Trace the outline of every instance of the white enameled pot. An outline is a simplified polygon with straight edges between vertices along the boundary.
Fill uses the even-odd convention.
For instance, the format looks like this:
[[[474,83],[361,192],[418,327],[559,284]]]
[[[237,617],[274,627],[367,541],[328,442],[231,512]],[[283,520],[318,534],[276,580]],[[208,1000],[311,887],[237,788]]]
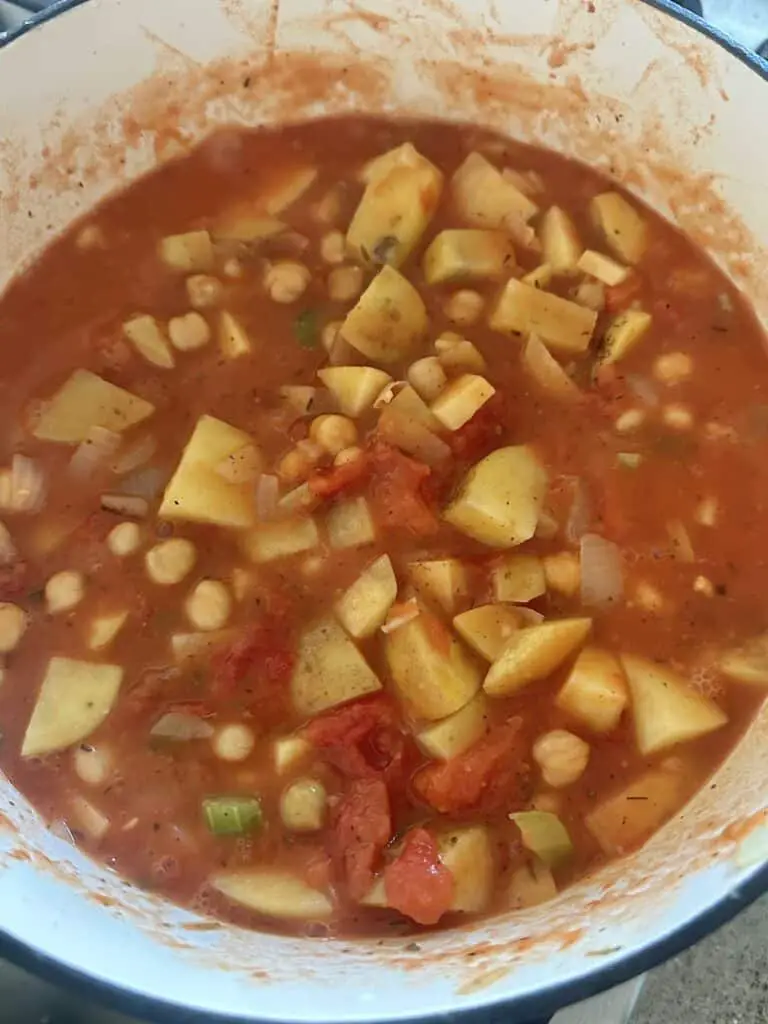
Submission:
[[[70,222],[107,193],[193,144],[217,125],[274,123],[351,110],[470,120],[548,146],[608,170],[699,240],[743,288],[768,324],[768,67],[661,0],[115,0],[64,1],[36,27],[9,40],[0,57],[0,284]],[[0,953],[57,980],[73,979],[139,1015],[176,1019],[179,1010],[210,1019],[336,1022],[414,1018],[507,1004],[509,1021],[526,1021],[644,970],[726,919],[768,885],[768,714],[763,715],[707,789],[639,853],[574,888],[543,908],[424,937],[415,946],[396,939],[375,943],[289,939],[216,926],[132,888],[49,833],[24,799],[0,778]]]

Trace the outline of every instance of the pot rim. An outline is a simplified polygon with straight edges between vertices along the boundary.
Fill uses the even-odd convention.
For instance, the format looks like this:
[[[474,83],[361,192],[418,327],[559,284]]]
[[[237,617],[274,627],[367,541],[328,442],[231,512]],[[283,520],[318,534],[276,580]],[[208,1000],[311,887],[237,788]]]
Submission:
[[[516,1020],[521,1022],[545,1021],[559,1010],[621,984],[662,964],[728,923],[768,890],[768,863],[764,863],[748,879],[737,881],[714,903],[677,928],[614,963],[598,966],[573,981],[551,984],[532,995],[504,997],[478,1007],[457,1008],[452,1014],[464,1024],[484,1024],[488,1014],[514,1008]],[[0,926],[0,957],[47,982],[123,1014],[159,1024],[294,1024],[274,1018],[242,1017],[196,1009],[172,1000],[147,996],[93,976],[87,970],[70,967],[44,954],[9,934]],[[768,83],[768,60],[748,49],[737,40],[671,0],[641,0],[647,5],[688,26],[716,43]],[[87,0],[56,0],[50,6],[31,16],[14,29],[0,34],[0,50],[51,19],[81,6]],[[395,1019],[382,1018],[379,1024],[435,1024],[444,1020],[444,1015],[435,1013]]]

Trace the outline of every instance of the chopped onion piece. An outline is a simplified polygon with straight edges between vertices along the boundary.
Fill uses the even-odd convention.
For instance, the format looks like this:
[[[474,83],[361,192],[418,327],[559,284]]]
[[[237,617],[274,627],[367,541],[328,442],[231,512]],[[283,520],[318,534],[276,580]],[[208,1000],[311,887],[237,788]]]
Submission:
[[[32,459],[18,454],[13,457],[11,468],[0,473],[0,508],[12,512],[34,512],[39,511],[45,500],[46,488],[45,479],[42,471]]]
[[[133,441],[113,460],[111,468],[116,475],[124,475],[146,464],[153,456],[157,449],[157,443],[153,435],[145,435]]]
[[[80,443],[70,459],[69,470],[75,477],[86,478],[103,466],[115,455],[121,443],[121,438],[119,434],[99,426],[91,426],[84,440]]]
[[[152,727],[149,733],[150,737],[181,741],[210,738],[214,732],[213,726],[199,716],[186,712],[175,712],[171,711],[163,715]]]
[[[49,831],[57,838],[74,846],[76,845],[74,837],[68,826],[61,818],[53,821],[49,827]]]
[[[229,483],[234,484],[246,484],[257,480],[261,467],[261,459],[254,445],[247,444],[228,456],[216,465],[215,472]]]
[[[256,485],[256,513],[259,520],[266,521],[274,518],[277,510],[279,490],[279,482],[276,476],[269,474],[261,474]]]
[[[155,467],[145,467],[125,477],[119,485],[120,493],[141,498],[149,502],[157,498],[166,486],[169,476],[168,471]]]
[[[396,604],[391,608],[386,620],[381,627],[381,632],[388,634],[394,631],[419,616],[420,612],[420,608],[416,599],[411,597],[408,601]]]
[[[623,595],[624,585],[622,559],[621,552],[617,545],[596,534],[586,534],[581,537],[580,546],[581,600],[585,606],[598,607],[613,604],[620,600]]]
[[[149,506],[147,500],[138,496],[119,494],[102,494],[101,499],[101,508],[106,511],[112,512],[132,518],[144,518],[148,514]]]
[[[573,498],[565,529],[565,533],[568,541],[575,544],[579,542],[581,538],[589,529],[592,514],[591,505],[586,487],[580,478],[575,478],[573,489]]]
[[[451,450],[447,444],[421,423],[409,416],[385,408],[379,419],[377,432],[382,439],[430,466],[435,467],[444,463],[451,455]]]
[[[626,375],[626,381],[629,388],[637,398],[639,398],[646,406],[653,407],[659,405],[659,392],[653,381],[639,374],[630,373]]]

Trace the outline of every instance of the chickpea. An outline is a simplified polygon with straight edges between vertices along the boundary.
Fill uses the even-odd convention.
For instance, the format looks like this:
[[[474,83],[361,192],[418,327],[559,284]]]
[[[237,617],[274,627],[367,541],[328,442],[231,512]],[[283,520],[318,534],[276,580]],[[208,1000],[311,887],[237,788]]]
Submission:
[[[317,464],[323,453],[321,448],[315,457],[307,450],[308,446],[300,448],[295,448],[285,454],[277,465],[275,471],[281,482],[289,486],[297,485],[305,481]]]
[[[222,269],[224,276],[230,279],[239,280],[244,276],[244,271],[243,264],[235,257],[230,257],[225,262]]]
[[[330,224],[338,220],[341,214],[341,200],[337,190],[332,189],[316,203],[312,210],[312,215],[314,219],[320,223],[326,224]]]
[[[106,248],[106,240],[102,229],[98,224],[91,223],[83,226],[77,234],[75,243],[78,249],[85,251],[89,250]]]
[[[247,726],[241,723],[234,723],[222,727],[215,733],[211,741],[215,755],[223,761],[234,762],[245,760],[251,753],[255,745],[255,737],[253,731]]]
[[[109,749],[104,747],[96,747],[84,742],[74,750],[73,757],[75,772],[82,781],[89,785],[95,786],[103,784],[111,774],[113,763],[112,755]]]
[[[330,454],[335,456],[344,449],[355,445],[358,439],[357,429],[353,421],[347,417],[335,414],[327,414],[315,418],[310,425],[309,438]]]
[[[703,575],[700,575],[695,578],[693,585],[693,590],[696,592],[708,597],[713,597],[715,593],[715,589],[711,580]]]
[[[342,321],[331,321],[323,327],[321,338],[323,347],[328,354],[330,354],[339,336],[339,331],[342,325]]]
[[[484,305],[484,299],[479,293],[468,289],[460,289],[449,297],[444,306],[445,315],[451,320],[456,323],[468,325],[476,322],[482,313]]]
[[[28,621],[26,612],[18,606],[9,602],[0,602],[0,653],[7,653],[15,649],[20,641],[27,627]]]
[[[325,234],[321,241],[320,250],[322,259],[329,264],[339,264],[343,262],[346,254],[346,240],[344,234],[340,231],[334,230]]]
[[[677,351],[675,352],[661,355],[655,360],[653,370],[655,377],[663,383],[672,386],[680,383],[689,377],[693,370],[693,360],[689,355],[683,352]]]
[[[299,299],[309,284],[311,275],[307,267],[298,261],[282,260],[271,264],[267,269],[264,276],[264,285],[273,301],[283,304],[289,304]]]
[[[185,609],[188,618],[195,628],[206,631],[220,629],[226,624],[231,612],[232,602],[230,594],[227,588],[220,580],[202,580],[194,589],[187,599]]]
[[[280,802],[280,815],[285,827],[293,831],[315,831],[321,828],[325,817],[327,802],[327,795],[324,787],[320,781],[309,778],[296,779],[283,793]]]
[[[693,425],[693,417],[689,409],[683,405],[675,403],[666,406],[662,412],[662,417],[664,424],[677,430],[689,430]]]
[[[330,299],[334,301],[347,302],[356,299],[362,289],[363,281],[363,272],[360,266],[343,266],[332,270],[328,276],[328,290]]]
[[[142,539],[141,530],[138,524],[133,522],[124,522],[115,526],[107,536],[107,545],[111,553],[117,557],[126,557],[136,552],[140,546]]]
[[[615,429],[620,433],[629,433],[641,427],[645,420],[645,412],[639,409],[630,409],[619,415],[614,424]]]
[[[708,527],[714,527],[717,523],[719,512],[719,503],[717,498],[713,496],[709,496],[701,501],[697,507],[694,514],[695,521],[700,525]]]
[[[407,373],[408,382],[425,402],[430,403],[440,395],[447,385],[447,377],[439,359],[435,355],[419,359],[411,365]]]
[[[557,729],[544,734],[537,739],[533,747],[533,756],[540,768],[546,784],[556,789],[565,787],[575,782],[583,773],[589,761],[590,746],[577,736],[567,730]]]
[[[186,577],[193,567],[196,560],[196,551],[194,545],[188,540],[181,538],[170,538],[153,546],[145,555],[145,564],[148,575],[157,584],[166,586],[177,584]]]
[[[201,314],[197,312],[191,312],[181,316],[173,318],[169,321],[168,328],[169,337],[173,346],[181,351],[189,351],[197,349],[207,344],[211,336],[210,326]]]
[[[543,560],[543,566],[547,588],[568,596],[574,596],[580,590],[580,564],[578,556],[572,552],[563,551],[551,555],[545,556]]]
[[[75,571],[62,571],[53,575],[48,581],[45,588],[45,595],[48,611],[52,614],[67,611],[73,608],[83,599],[85,590],[85,581],[82,573]]]
[[[191,305],[196,309],[209,308],[217,305],[222,297],[223,285],[217,278],[203,274],[189,276],[186,281],[186,288]]]
[[[341,466],[349,464],[357,460],[363,454],[362,449],[358,446],[354,445],[339,451],[334,458],[334,466]]]

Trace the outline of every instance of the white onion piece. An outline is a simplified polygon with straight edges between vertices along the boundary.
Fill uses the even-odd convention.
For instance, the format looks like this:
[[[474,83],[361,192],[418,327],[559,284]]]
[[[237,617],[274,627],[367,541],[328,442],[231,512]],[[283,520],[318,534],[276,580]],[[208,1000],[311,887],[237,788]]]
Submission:
[[[660,398],[658,390],[653,381],[639,374],[627,374],[626,381],[629,388],[637,398],[639,398],[646,406],[653,407],[658,406]]]
[[[452,455],[449,446],[415,418],[385,408],[379,419],[377,432],[382,439],[430,466],[435,467],[445,462]]]
[[[111,469],[117,475],[124,475],[146,464],[155,454],[158,444],[152,435],[144,435],[134,441],[120,454],[112,461]]]
[[[279,482],[276,476],[269,474],[260,474],[256,486],[256,513],[259,520],[265,521],[274,518],[277,511],[279,488]]]
[[[573,490],[573,498],[565,528],[565,535],[570,543],[578,543],[583,535],[589,530],[592,514],[591,504],[586,487],[580,478],[575,478]]]
[[[118,486],[121,493],[132,496],[142,498],[148,502],[153,501],[163,490],[169,478],[168,471],[155,467],[145,467],[125,477]]]
[[[98,426],[93,426],[89,430],[85,438],[78,446],[70,459],[69,468],[70,473],[76,477],[84,479],[105,465],[116,454],[121,442],[120,434]]]
[[[417,601],[414,597],[403,604],[395,605],[394,614],[390,613],[386,620],[381,627],[381,633],[388,634],[404,625],[416,618],[420,613],[420,609]]]
[[[581,600],[586,607],[599,607],[614,604],[622,598],[624,589],[623,569],[621,552],[617,545],[596,534],[586,534],[581,537],[580,548]]]
[[[215,472],[230,484],[246,484],[255,481],[259,474],[261,466],[261,459],[254,445],[247,444],[228,456],[216,465]]]
[[[180,741],[185,741],[210,738],[214,732],[212,725],[200,717],[187,712],[166,712],[152,727],[149,734],[152,737]]]
[[[38,512],[44,503],[46,492],[45,478],[41,469],[33,460],[25,456],[16,454],[13,458],[10,469],[2,471],[0,475],[0,508],[13,512]]]
[[[74,837],[68,825],[61,819],[57,819],[50,824],[49,831],[57,838],[74,846],[76,845]]]

